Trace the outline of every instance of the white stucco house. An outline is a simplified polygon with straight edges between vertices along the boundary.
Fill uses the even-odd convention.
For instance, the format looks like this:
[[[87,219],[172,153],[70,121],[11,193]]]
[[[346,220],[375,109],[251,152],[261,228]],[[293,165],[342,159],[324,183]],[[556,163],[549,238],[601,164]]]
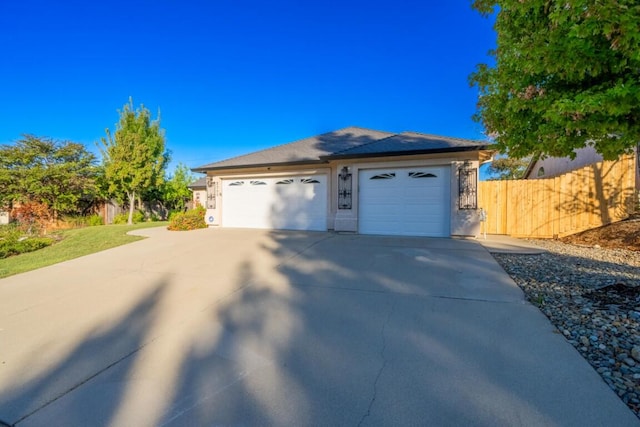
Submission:
[[[488,142],[406,132],[398,134],[355,127],[350,127],[194,168],[193,172],[206,173],[207,198],[205,219],[210,226],[350,232],[365,234],[444,237],[453,236],[474,236],[479,233],[480,217],[477,202],[478,165],[492,156]]]

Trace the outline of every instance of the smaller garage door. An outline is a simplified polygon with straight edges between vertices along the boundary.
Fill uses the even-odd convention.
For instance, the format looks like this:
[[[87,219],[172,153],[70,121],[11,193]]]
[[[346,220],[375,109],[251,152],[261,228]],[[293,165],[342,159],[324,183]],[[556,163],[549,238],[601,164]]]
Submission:
[[[449,167],[439,167],[362,170],[359,174],[359,233],[366,234],[444,237],[450,235],[450,188]]]
[[[272,177],[223,180],[222,207],[222,226],[229,227],[327,231],[327,175],[312,175],[308,176]]]

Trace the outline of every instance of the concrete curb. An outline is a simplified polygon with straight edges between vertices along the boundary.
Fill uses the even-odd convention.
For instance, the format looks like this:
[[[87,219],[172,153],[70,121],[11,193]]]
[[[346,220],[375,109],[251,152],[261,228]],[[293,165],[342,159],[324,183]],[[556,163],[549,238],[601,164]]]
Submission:
[[[478,237],[476,241],[491,253],[508,254],[535,255],[546,253],[546,250],[528,241],[501,235],[489,235],[486,239],[482,237]]]

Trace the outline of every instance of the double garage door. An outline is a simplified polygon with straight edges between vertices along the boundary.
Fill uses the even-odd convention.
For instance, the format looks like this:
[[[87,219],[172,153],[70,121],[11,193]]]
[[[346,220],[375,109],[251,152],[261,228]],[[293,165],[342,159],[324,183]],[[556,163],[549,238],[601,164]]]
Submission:
[[[271,229],[307,230],[327,231],[327,175],[313,175],[272,178],[259,178],[223,180],[223,187],[222,225],[226,227],[237,227]]]
[[[360,170],[359,175],[358,220],[358,232],[364,234],[449,237],[450,180],[448,167],[427,167]],[[223,181],[222,226],[229,227],[327,231],[328,183],[326,175],[303,176],[233,179]]]
[[[361,170],[359,174],[359,233],[366,234],[445,237],[450,236],[450,206],[450,180],[448,167],[428,167],[426,168],[410,168]]]

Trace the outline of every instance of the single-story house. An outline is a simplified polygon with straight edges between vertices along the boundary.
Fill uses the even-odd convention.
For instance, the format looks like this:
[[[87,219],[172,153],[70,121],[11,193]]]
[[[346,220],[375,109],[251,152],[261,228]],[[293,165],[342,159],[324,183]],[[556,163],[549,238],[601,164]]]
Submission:
[[[488,142],[407,132],[398,134],[355,127],[350,127],[194,168],[194,172],[205,172],[207,188],[206,221],[211,226],[349,232],[366,234],[445,237],[452,236],[475,236],[479,233],[480,217],[477,201],[478,164],[490,159],[493,153]]]
[[[207,193],[206,181],[206,177],[202,177],[187,186],[192,192],[192,198],[191,203],[193,207],[200,206],[198,205],[204,206],[206,205]]]

